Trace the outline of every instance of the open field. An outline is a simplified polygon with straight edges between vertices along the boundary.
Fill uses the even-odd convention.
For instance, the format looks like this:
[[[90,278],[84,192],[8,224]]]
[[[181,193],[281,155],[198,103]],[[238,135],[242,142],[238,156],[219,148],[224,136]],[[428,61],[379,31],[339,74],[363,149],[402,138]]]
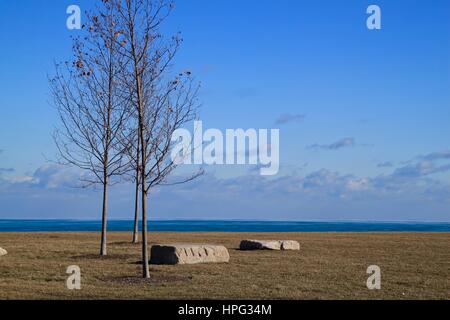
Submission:
[[[109,257],[101,258],[97,256],[99,235],[92,233],[60,233],[34,234],[0,233],[0,246],[8,251],[8,255],[0,257],[0,299],[255,299],[450,299],[450,233],[427,234],[423,233],[370,234],[328,233],[249,234],[239,233],[154,233],[150,235],[152,243],[170,243],[177,242],[223,244],[230,250],[231,260],[229,264],[174,266],[151,266],[152,280],[147,282],[140,281],[141,267],[138,263],[140,259],[140,246],[130,244],[131,235],[127,233],[109,233]],[[270,251],[246,252],[237,250],[240,240],[245,238],[258,239],[290,239],[299,241],[302,246],[301,252],[274,252]],[[82,290],[69,291],[66,287],[66,268],[71,265],[80,265],[82,273]],[[367,267],[374,264],[382,268],[382,290],[372,292],[366,288]]]

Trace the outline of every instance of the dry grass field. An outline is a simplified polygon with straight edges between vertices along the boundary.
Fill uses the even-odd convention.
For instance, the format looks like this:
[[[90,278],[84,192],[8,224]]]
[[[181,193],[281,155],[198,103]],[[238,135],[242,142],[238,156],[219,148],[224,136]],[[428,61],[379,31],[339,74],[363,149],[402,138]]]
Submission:
[[[0,233],[0,246],[8,250],[8,255],[0,257],[0,299],[450,299],[450,234],[400,233],[393,234],[311,233],[265,234],[216,233],[151,233],[152,243],[169,243],[178,242],[223,244],[228,247],[231,257],[230,264],[167,266],[151,266],[152,280],[144,282],[140,278],[140,246],[130,245],[130,233],[109,233],[109,257],[101,258],[96,255],[98,250],[98,235],[91,233],[76,233],[32,234]],[[299,241],[302,246],[301,252],[274,252],[270,251],[246,252],[237,250],[240,240],[245,238],[270,239],[291,239]],[[382,290],[369,291],[365,285],[367,277],[366,268],[374,263],[382,268]],[[80,265],[82,274],[82,290],[69,291],[66,287],[66,268],[71,265]]]

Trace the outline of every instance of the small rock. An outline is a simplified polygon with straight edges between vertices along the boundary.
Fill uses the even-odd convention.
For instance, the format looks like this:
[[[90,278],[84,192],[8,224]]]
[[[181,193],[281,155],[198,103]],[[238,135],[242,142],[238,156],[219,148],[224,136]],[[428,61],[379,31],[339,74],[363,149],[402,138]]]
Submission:
[[[172,245],[156,245],[152,246],[150,263],[158,265],[196,264],[207,263],[228,263],[230,259],[229,251],[223,246],[198,244],[174,244]]]
[[[300,245],[297,241],[287,240],[284,241],[280,240],[243,240],[240,245],[240,250],[278,250],[300,250]]]
[[[281,242],[279,241],[273,241],[253,240],[243,240],[240,245],[240,249],[243,250],[281,250]]]

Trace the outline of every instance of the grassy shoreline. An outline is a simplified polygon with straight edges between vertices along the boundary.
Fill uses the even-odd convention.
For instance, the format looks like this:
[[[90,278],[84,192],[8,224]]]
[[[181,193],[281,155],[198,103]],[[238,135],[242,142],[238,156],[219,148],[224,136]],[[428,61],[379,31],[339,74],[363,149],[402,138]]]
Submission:
[[[187,233],[150,233],[151,244],[180,242],[223,244],[228,248],[231,258],[230,264],[220,264],[185,266],[151,266],[152,279],[144,283],[140,278],[140,246],[131,244],[131,233],[109,233],[109,256],[103,259],[98,256],[99,234],[86,232],[80,233],[0,233],[0,246],[8,251],[8,255],[0,257],[0,299],[450,299],[450,233],[211,233],[203,232]],[[299,241],[302,247],[301,252],[245,252],[237,250],[240,240],[249,238],[266,239],[290,239]],[[82,290],[72,292],[66,288],[66,268],[71,265],[80,265],[82,276]],[[371,291],[366,288],[367,267],[374,264],[382,268],[382,290]]]

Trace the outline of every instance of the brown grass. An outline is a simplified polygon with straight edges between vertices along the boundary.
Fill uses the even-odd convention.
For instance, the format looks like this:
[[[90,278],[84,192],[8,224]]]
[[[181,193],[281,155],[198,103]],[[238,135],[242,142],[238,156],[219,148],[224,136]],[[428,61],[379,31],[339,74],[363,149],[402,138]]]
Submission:
[[[8,255],[0,258],[0,299],[450,299],[450,233],[435,234],[415,233],[396,234],[304,233],[273,234],[207,233],[151,233],[153,243],[165,243],[178,242],[223,244],[229,248],[231,259],[229,264],[192,265],[188,266],[151,266],[152,280],[141,281],[140,247],[129,243],[131,236],[127,233],[109,233],[109,256],[103,259],[97,256],[99,235],[90,233],[25,234],[0,233],[0,246],[8,250]],[[297,239],[302,245],[301,252],[273,252],[269,251],[247,252],[237,250],[240,239]],[[366,268],[374,263],[382,268],[382,290],[372,292],[366,288]],[[82,291],[71,291],[66,288],[66,268],[70,265],[79,265],[82,271]]]

